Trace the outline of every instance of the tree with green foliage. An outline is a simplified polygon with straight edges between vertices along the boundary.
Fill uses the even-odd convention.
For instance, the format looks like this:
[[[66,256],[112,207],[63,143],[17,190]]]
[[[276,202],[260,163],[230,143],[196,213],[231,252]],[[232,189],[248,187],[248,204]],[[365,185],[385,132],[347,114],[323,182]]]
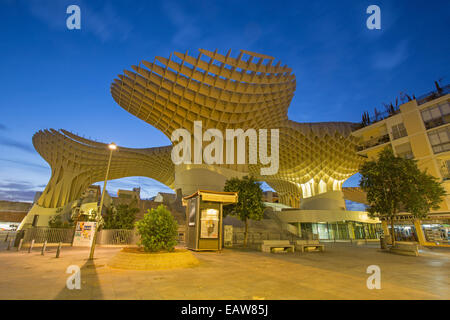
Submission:
[[[49,219],[48,224],[50,228],[69,228],[73,227],[73,221],[69,219],[68,221],[63,221],[61,214],[58,214],[53,216]]]
[[[137,231],[141,238],[140,242],[144,247],[145,251],[155,252],[163,250],[172,251],[177,243],[178,229],[177,223],[170,211],[163,205],[160,205],[155,209],[148,210],[141,221],[136,222]]]
[[[248,238],[248,219],[257,220],[261,220],[263,216],[264,206],[262,199],[262,195],[261,183],[257,182],[252,176],[245,176],[241,179],[237,178],[228,179],[225,183],[224,191],[229,192],[238,192],[238,202],[235,204],[224,206],[224,216],[228,215],[228,214],[237,216],[242,221],[245,223],[244,240],[244,246],[247,246]]]
[[[108,208],[106,214],[104,218],[104,222],[103,229],[128,229],[130,230],[134,228],[134,222],[136,218],[136,214],[140,211],[138,208],[125,204],[120,204],[117,206]]]
[[[383,217],[390,221],[392,233],[392,244],[395,244],[394,220],[396,215],[400,212],[407,212],[419,219],[425,217],[431,209],[437,210],[446,193],[438,179],[420,170],[417,165],[417,161],[412,159],[407,159],[395,156],[391,148],[387,147],[381,151],[377,160],[365,162],[360,169],[361,178],[360,185],[363,191],[367,192],[368,212],[370,217]]]

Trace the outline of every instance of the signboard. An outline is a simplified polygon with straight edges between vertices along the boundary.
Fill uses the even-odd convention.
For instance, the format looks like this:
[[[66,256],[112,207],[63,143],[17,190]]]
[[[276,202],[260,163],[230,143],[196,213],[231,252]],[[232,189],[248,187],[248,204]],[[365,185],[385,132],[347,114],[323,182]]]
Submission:
[[[92,243],[94,236],[96,222],[78,222],[76,228],[73,242],[73,246],[83,246],[90,247]]]
[[[214,209],[210,208],[212,209],[205,209],[201,211],[201,232],[200,237],[206,239],[217,239],[218,237],[219,214],[219,210]]]
[[[233,240],[233,226],[231,225],[224,225],[224,245],[227,246],[232,246]]]

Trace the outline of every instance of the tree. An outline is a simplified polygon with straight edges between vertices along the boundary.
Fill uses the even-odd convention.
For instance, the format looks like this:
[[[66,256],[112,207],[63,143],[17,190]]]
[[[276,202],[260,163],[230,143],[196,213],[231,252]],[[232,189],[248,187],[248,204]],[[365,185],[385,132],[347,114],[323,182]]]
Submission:
[[[53,216],[49,219],[48,224],[50,228],[69,228],[73,227],[73,222],[70,218],[68,221],[63,221],[62,218],[61,214],[58,214]]]
[[[417,165],[417,161],[395,156],[391,148],[387,147],[381,151],[377,160],[365,162],[360,169],[361,178],[360,185],[363,191],[367,192],[368,212],[370,217],[384,217],[391,222],[392,238],[392,244],[395,244],[394,219],[399,212],[408,212],[416,218],[423,218],[432,209],[437,210],[441,201],[446,193],[444,189],[436,178],[420,170]]]
[[[247,246],[248,234],[248,219],[257,220],[261,220],[263,216],[264,206],[262,199],[262,190],[259,183],[251,176],[245,176],[241,179],[237,178],[232,178],[226,181],[224,191],[229,192],[238,192],[238,202],[235,204],[224,206],[224,217],[228,214],[237,216],[242,221],[245,223],[244,240],[244,246]]]
[[[139,210],[138,208],[130,206],[126,204],[120,204],[116,207],[108,208],[106,214],[104,218],[104,229],[134,229],[134,221]]]
[[[148,210],[141,221],[136,222],[137,231],[141,238],[141,243],[144,247],[145,251],[155,252],[163,250],[172,251],[177,243],[178,229],[178,225],[170,211],[163,205],[160,205],[155,209]]]

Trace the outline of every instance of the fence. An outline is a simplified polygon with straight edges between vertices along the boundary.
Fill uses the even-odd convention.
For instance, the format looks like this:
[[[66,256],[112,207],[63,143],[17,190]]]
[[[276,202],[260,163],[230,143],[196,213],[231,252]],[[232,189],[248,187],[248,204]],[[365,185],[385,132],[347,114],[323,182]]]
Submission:
[[[117,229],[104,229],[98,233],[97,238],[97,244],[102,245],[131,245],[136,244],[139,239],[137,234],[135,230]]]
[[[97,244],[102,245],[135,245],[139,240],[139,236],[135,230],[113,229],[104,229],[100,231],[97,237]],[[179,226],[177,233],[177,240],[179,244],[184,244],[185,240],[185,226]]]
[[[33,227],[35,228],[30,228],[26,230],[23,239],[23,243],[30,243],[33,239],[37,243],[43,243],[47,240],[47,243],[60,243],[58,242],[67,243],[72,243],[73,238],[74,234],[74,228],[59,228],[37,227]]]
[[[448,84],[440,89],[439,91],[437,90],[432,91],[416,98],[417,104],[420,105],[433,100],[440,97],[450,93],[450,85]]]
[[[74,228],[59,228],[39,227],[35,227],[24,230],[20,236],[17,232],[9,231],[0,231],[0,241],[8,241],[12,238],[15,242],[16,234],[19,241],[23,236],[23,243],[25,244],[29,243],[33,240],[37,243],[43,243],[47,240],[47,243],[72,243],[74,234]],[[135,230],[117,229],[104,229],[97,234],[97,244],[102,245],[136,245],[139,240],[139,236]],[[179,244],[183,244],[185,241],[185,226],[179,226],[177,239]],[[14,246],[18,246],[16,242]]]

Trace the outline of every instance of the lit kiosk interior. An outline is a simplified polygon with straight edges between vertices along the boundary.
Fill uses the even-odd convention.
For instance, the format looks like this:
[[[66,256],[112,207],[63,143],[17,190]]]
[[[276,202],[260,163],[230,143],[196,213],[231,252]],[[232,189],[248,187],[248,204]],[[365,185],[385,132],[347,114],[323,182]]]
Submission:
[[[187,239],[187,248],[195,251],[208,250],[222,250],[222,246],[223,230],[222,226],[223,208],[224,205],[232,204],[237,202],[238,198],[237,192],[219,192],[202,190],[198,190],[197,192],[189,196],[183,197],[183,203],[186,207]]]

